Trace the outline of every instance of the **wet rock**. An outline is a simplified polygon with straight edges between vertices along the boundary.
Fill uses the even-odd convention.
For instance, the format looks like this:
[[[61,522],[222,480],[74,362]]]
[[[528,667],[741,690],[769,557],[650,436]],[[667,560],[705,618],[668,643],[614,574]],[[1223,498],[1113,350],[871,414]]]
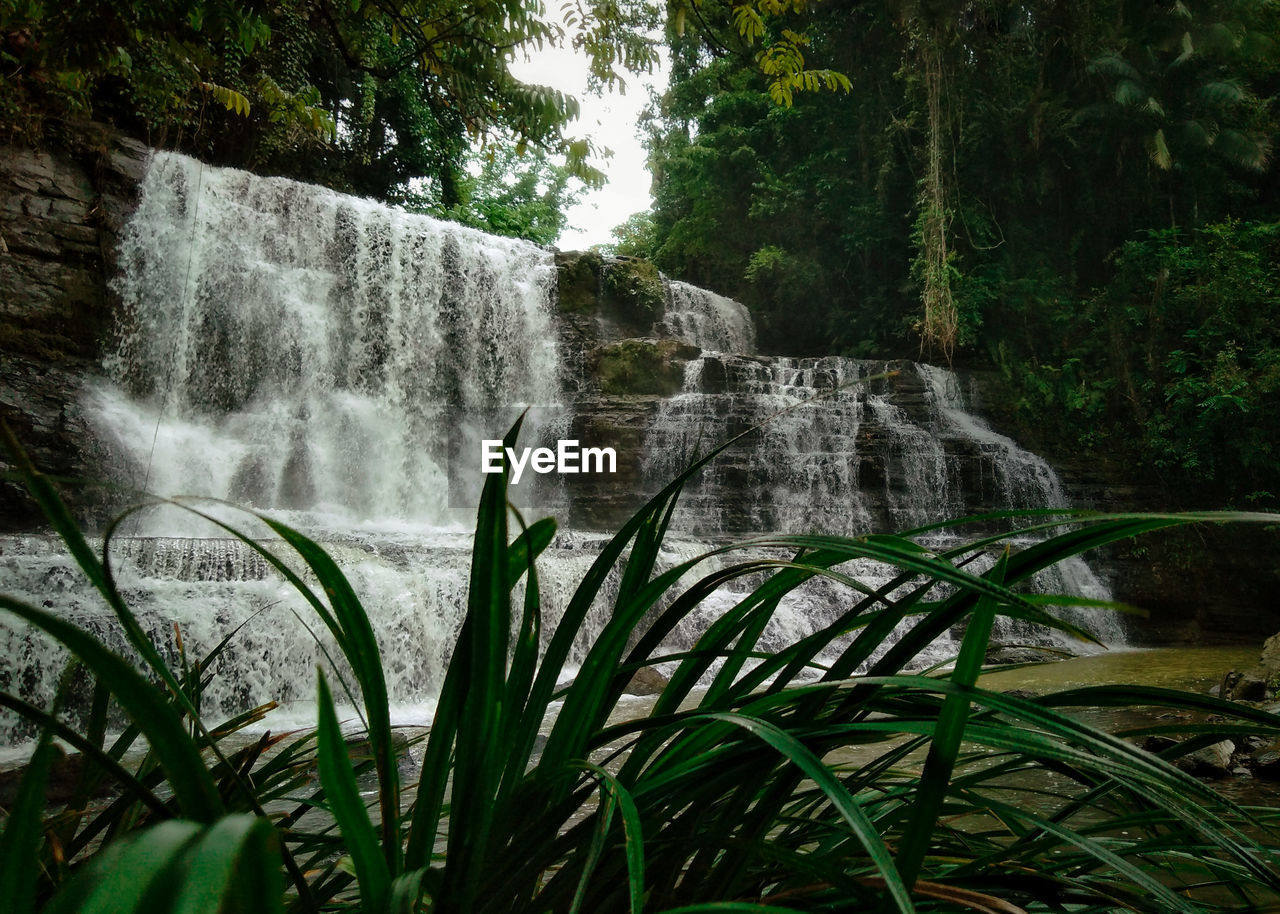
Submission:
[[[639,339],[628,339],[598,347],[592,354],[589,362],[603,395],[649,395],[670,396],[680,392],[683,385],[685,364],[699,355],[699,348],[677,340]]]
[[[1040,663],[1050,659],[1044,652],[1030,647],[1007,645],[997,645],[988,649],[985,658],[985,663],[989,665],[1004,665]]]
[[[1280,634],[1276,634],[1266,640],[1258,664],[1269,674],[1269,678],[1280,677]]]
[[[1153,735],[1147,737],[1139,744],[1145,751],[1157,754],[1171,748],[1176,745],[1178,741],[1170,737],[1166,736]]]
[[[0,149],[0,348],[0,412],[39,468],[54,475],[93,478],[98,454],[77,407],[84,379],[97,371],[104,341],[114,322],[117,297],[109,285],[119,231],[135,204],[138,181],[150,151],[135,142],[115,135],[99,125],[65,126],[53,152],[14,147]],[[18,483],[0,481],[0,527],[22,529],[37,521],[38,514]],[[67,489],[76,512],[86,524],[94,520],[101,494]]]
[[[1280,741],[1275,741],[1261,748],[1255,750],[1250,754],[1249,759],[1254,775],[1267,780],[1280,780]]]
[[[1225,674],[1222,682],[1219,687],[1218,696],[1227,700],[1257,702],[1266,700],[1269,695],[1268,679],[1266,671],[1263,667],[1257,666],[1244,671],[1232,670]]]
[[[598,252],[556,252],[555,257],[558,280],[557,304],[561,311],[578,312],[596,308],[600,292],[600,279],[604,260]]]
[[[1175,765],[1188,773],[1200,778],[1222,778],[1230,774],[1233,766],[1232,759],[1235,749],[1234,744],[1229,740],[1224,740],[1205,747],[1175,761]]]
[[[602,303],[605,313],[622,327],[648,334],[664,316],[665,304],[665,292],[659,272],[653,264],[640,258],[620,257],[604,262],[602,282]]]
[[[643,667],[636,672],[624,690],[627,694],[641,696],[657,695],[662,693],[669,681],[667,677],[652,667]]]

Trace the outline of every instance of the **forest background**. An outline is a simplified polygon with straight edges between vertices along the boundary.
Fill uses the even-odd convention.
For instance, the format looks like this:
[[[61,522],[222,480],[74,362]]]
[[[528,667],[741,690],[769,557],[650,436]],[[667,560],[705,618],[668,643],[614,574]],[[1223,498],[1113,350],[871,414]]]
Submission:
[[[572,134],[576,100],[511,76],[510,60],[551,43],[571,45],[586,54],[595,86],[606,91],[656,63],[659,28],[670,55],[670,88],[653,97],[645,123],[655,203],[618,227],[613,253],[647,256],[668,274],[743,300],[756,316],[764,351],[873,357],[924,357],[996,375],[989,404],[1025,443],[1046,451],[1125,465],[1191,504],[1274,506],[1280,482],[1280,172],[1272,152],[1280,118],[1280,5],[1272,0],[837,0],[569,1],[557,26],[530,0],[455,3],[442,0],[128,0],[116,3],[0,0],[0,140],[46,141],[61,119],[91,117],[208,161],[311,181],[549,245],[559,234],[576,181],[600,182],[598,144]]]

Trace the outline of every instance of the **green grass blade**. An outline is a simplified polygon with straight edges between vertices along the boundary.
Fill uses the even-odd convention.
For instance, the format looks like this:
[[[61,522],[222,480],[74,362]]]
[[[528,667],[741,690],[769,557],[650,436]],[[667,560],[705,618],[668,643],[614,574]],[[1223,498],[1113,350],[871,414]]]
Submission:
[[[111,845],[93,859],[87,868],[76,875],[46,909],[46,914],[159,914],[167,911],[181,868],[184,854],[200,837],[202,829],[198,823],[176,820],[158,824],[127,839]]]
[[[15,800],[8,812],[3,831],[0,835],[0,899],[4,899],[11,914],[31,914],[35,911],[37,864],[42,836],[47,779],[54,752],[51,730],[44,729],[23,774]]]
[[[282,899],[284,887],[278,837],[269,821],[256,816],[239,814],[226,817],[207,829],[188,853],[187,869],[170,909],[175,914],[218,914],[222,911],[235,911],[247,914],[279,914],[283,909]]]
[[[954,691],[946,696],[939,716],[937,730],[926,759],[911,817],[898,853],[898,866],[906,885],[912,885],[918,877],[925,857],[934,839],[934,831],[944,803],[969,716],[970,700],[965,691]],[[975,685],[984,661],[996,610],[995,601],[985,594],[978,602],[969,620],[951,680],[959,689],[968,690]],[[1002,584],[1008,559],[1007,549],[989,575],[992,580]]]
[[[460,712],[465,725],[456,727],[450,812],[451,820],[465,822],[467,826],[449,829],[447,859],[440,899],[434,899],[440,910],[470,911],[477,895],[505,761],[505,748],[513,735],[500,732],[507,698],[505,691],[512,620],[506,489],[508,473],[504,459],[502,473],[490,475],[482,491],[473,546],[466,619],[449,667],[461,666],[464,678],[446,677],[445,690],[462,689]],[[514,448],[523,417],[509,431],[504,443],[507,448]],[[434,732],[428,744],[436,742]]]
[[[144,733],[174,792],[175,797],[186,816],[201,822],[212,822],[222,815],[223,805],[212,779],[209,775],[197,747],[164,695],[137,673],[130,664],[104,647],[96,638],[62,619],[1,594],[0,606],[42,630],[64,645],[107,686],[131,719]]]
[[[324,673],[320,672],[318,680],[318,756],[319,774],[331,812],[341,831],[345,846],[355,868],[363,909],[368,912],[382,912],[386,907],[390,889],[391,875],[366,806],[361,797],[346,745],[342,737],[331,694]]]
[[[889,851],[875,826],[860,808],[834,774],[822,761],[792,735],[765,721],[734,713],[715,712],[692,715],[690,722],[701,719],[722,721],[741,728],[761,739],[788,759],[819,787],[873,861],[897,909],[905,914],[915,911],[906,883],[899,872]]]
[[[601,805],[599,814],[600,825],[593,841],[570,909],[571,913],[579,911],[586,896],[586,888],[608,836],[613,804],[617,805],[622,817],[624,832],[624,844],[628,894],[628,909],[631,914],[640,914],[644,906],[645,884],[644,840],[640,814],[632,795],[615,776],[602,767],[584,762],[581,767],[593,773],[601,781],[601,789],[608,797]],[[604,813],[608,803],[608,815]]]
[[[724,902],[709,902],[664,909],[660,914],[803,914],[798,909],[769,904],[737,901],[728,901]]]
[[[369,617],[346,577],[333,560],[318,544],[288,526],[263,517],[267,524],[298,552],[323,588],[340,629],[339,645],[359,685],[378,779],[383,852],[387,855],[387,865],[393,872],[399,869],[401,857],[399,834],[399,777],[391,728],[389,700],[380,651]]]
[[[392,883],[389,904],[389,914],[417,914],[419,900],[422,894],[424,878],[427,872],[424,868],[400,874]]]

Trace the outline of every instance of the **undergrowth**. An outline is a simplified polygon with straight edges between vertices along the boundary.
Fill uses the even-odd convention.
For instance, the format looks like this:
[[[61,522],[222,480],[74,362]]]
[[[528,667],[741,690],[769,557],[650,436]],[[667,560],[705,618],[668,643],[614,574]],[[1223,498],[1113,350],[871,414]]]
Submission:
[[[0,839],[0,895],[13,911],[484,912],[902,911],[1052,912],[1257,910],[1280,902],[1274,810],[1236,806],[1171,762],[1222,739],[1280,735],[1280,718],[1246,706],[1167,689],[1126,686],[1083,688],[1026,699],[977,685],[994,619],[1000,615],[1070,630],[1049,609],[1080,598],[1024,594],[1018,585],[1061,560],[1147,531],[1194,522],[1280,520],[1260,514],[1024,516],[1044,539],[1018,551],[1004,545],[1011,534],[980,536],[938,553],[920,544],[918,535],[772,536],[718,549],[715,570],[702,569],[706,555],[661,571],[656,560],[683,483],[714,451],[663,490],[617,532],[582,578],[553,632],[543,634],[537,560],[556,530],[550,519],[528,524],[506,504],[506,475],[489,477],[477,514],[466,619],[452,654],[415,784],[402,784],[379,647],[361,599],[324,549],[294,529],[261,516],[278,540],[258,540],[217,519],[287,578],[332,634],[342,654],[317,681],[319,717],[314,731],[243,737],[244,728],[270,719],[267,705],[222,722],[202,717],[200,696],[233,632],[207,656],[170,668],[145,635],[113,579],[110,551],[118,524],[106,532],[99,555],[81,534],[51,483],[14,450],[26,484],[83,572],[114,611],[135,655],[119,656],[51,610],[0,595],[0,606],[64,645],[94,682],[92,711],[81,728],[64,723],[61,707],[37,708],[8,693],[0,701],[41,730]],[[836,621],[774,654],[760,651],[757,639],[787,593],[819,576],[844,586],[847,597]],[[759,583],[707,629],[692,649],[672,655],[664,645],[674,626],[726,583],[750,577]],[[571,685],[558,692],[557,677],[613,568],[622,574],[609,618]],[[1074,712],[1095,706],[1144,706],[1192,713],[1114,734],[1080,722]],[[617,722],[617,707],[634,672],[661,662],[675,670],[647,713]],[[83,758],[73,795],[61,806],[44,801],[57,740]],[[925,647],[958,626],[965,630],[957,658],[946,673],[905,673]],[[334,692],[351,697],[370,750],[354,753],[340,727]],[[874,587],[849,576],[847,562],[873,558],[896,568],[894,580]],[[1158,755],[1137,747],[1136,740],[1156,733],[1180,738]],[[112,704],[130,721],[118,735],[106,733]],[[985,572],[972,571],[976,554],[1000,556]],[[791,559],[762,558],[761,546],[787,549]]]

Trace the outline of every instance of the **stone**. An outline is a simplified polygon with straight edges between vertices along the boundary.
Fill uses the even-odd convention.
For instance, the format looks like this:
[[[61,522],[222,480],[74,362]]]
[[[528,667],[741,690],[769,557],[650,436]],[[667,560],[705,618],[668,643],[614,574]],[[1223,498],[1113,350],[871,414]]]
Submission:
[[[1268,638],[1264,643],[1259,662],[1260,667],[1267,672],[1267,678],[1273,680],[1280,676],[1280,633]]]
[[[1230,740],[1222,740],[1191,753],[1176,760],[1175,765],[1188,773],[1200,778],[1224,778],[1231,772],[1233,755],[1236,747]]]
[[[1274,781],[1280,780],[1280,741],[1276,741],[1251,753],[1249,757],[1249,762],[1256,777]]]
[[[603,395],[647,395],[670,396],[682,391],[685,363],[699,354],[699,348],[676,340],[628,339],[598,347],[591,355],[588,362]]]
[[[579,312],[597,307],[600,294],[600,279],[604,260],[597,252],[571,252],[556,252],[554,259],[557,270],[557,304],[560,311]]]
[[[988,649],[985,658],[985,663],[989,665],[1018,665],[1039,663],[1058,658],[1050,657],[1044,652],[1031,647],[998,645],[994,645]]]
[[[639,258],[621,257],[604,264],[601,303],[621,325],[646,333],[650,332],[656,322],[662,320],[665,308],[665,290],[658,270],[652,263]]]
[[[642,667],[634,674],[624,690],[627,694],[639,696],[649,696],[661,694],[669,682],[668,677],[652,667]]]
[[[137,183],[150,152],[136,142],[122,140],[101,126],[89,124],[62,127],[56,149],[37,151],[21,147],[0,148],[0,195],[5,211],[0,248],[0,361],[5,365],[0,390],[0,417],[9,424],[38,468],[60,476],[95,478],[96,445],[78,414],[79,391],[85,379],[97,372],[118,300],[110,285],[119,230],[136,203]],[[0,481],[0,528],[29,529],[40,517],[20,484]],[[80,487],[63,490],[79,519],[90,525],[101,518],[103,495]]]
[[[1266,670],[1259,666],[1243,671],[1231,671],[1225,676],[1220,689],[1220,697],[1230,700],[1256,702],[1265,700],[1268,695],[1268,688]]]
[[[1171,748],[1176,745],[1178,741],[1168,736],[1154,735],[1146,737],[1139,745],[1146,751],[1157,754]]]

